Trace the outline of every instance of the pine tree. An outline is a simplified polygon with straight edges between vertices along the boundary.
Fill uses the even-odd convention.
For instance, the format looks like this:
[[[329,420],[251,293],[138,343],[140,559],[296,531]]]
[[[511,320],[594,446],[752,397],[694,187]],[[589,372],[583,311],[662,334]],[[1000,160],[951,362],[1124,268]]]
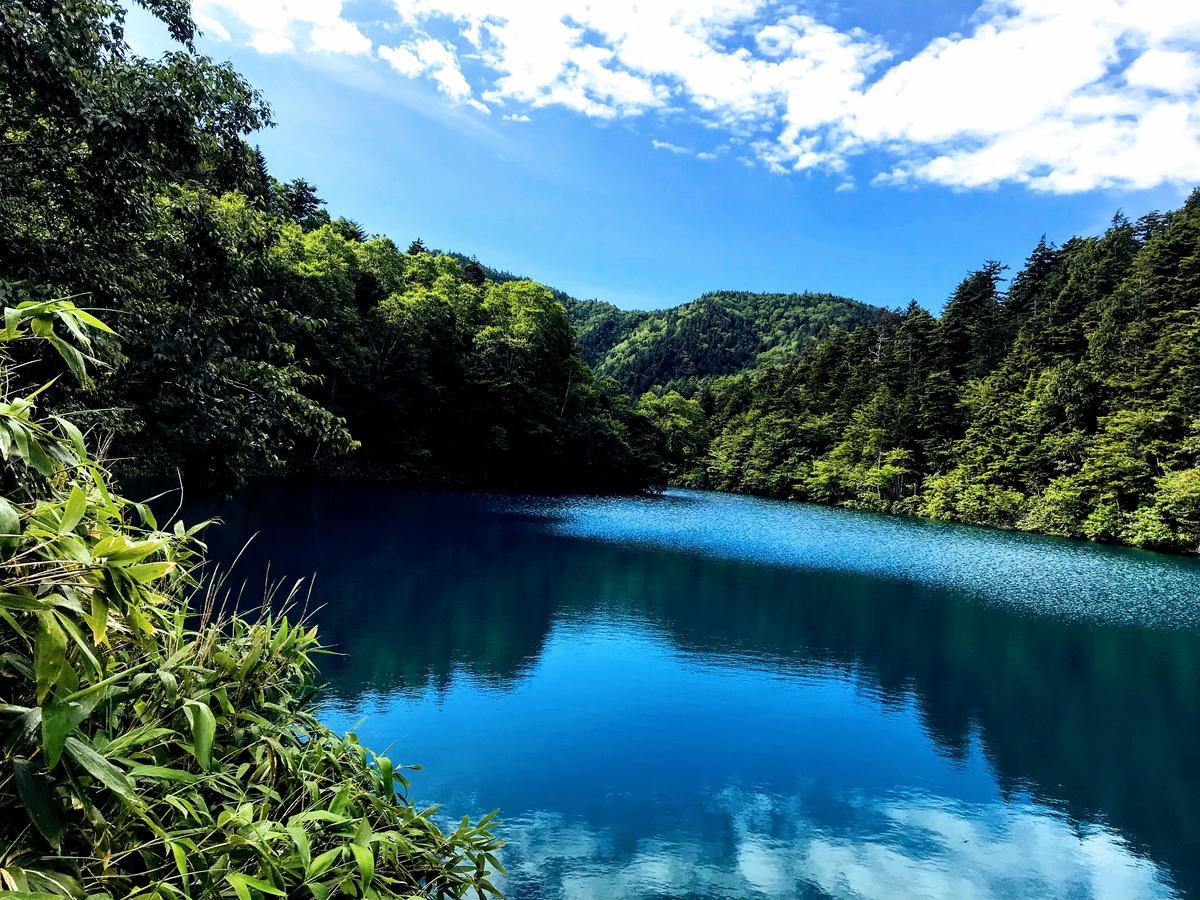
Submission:
[[[1006,267],[995,261],[988,261],[982,268],[968,275],[960,284],[948,303],[941,319],[941,335],[952,373],[959,379],[976,378],[986,375],[998,362],[1006,347],[998,284]]]
[[[466,262],[463,268],[463,280],[467,283],[477,287],[481,287],[485,284],[487,279],[484,269],[474,257]]]

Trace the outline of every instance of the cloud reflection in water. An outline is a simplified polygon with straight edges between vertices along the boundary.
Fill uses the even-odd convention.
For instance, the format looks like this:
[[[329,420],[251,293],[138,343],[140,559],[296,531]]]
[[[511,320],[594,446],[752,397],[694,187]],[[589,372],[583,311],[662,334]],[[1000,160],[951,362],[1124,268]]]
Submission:
[[[501,880],[513,896],[575,900],[646,896],[694,897],[823,896],[842,898],[927,898],[1088,897],[1104,900],[1176,897],[1164,870],[1132,852],[1120,837],[1100,826],[1076,827],[1052,811],[1030,802],[969,805],[926,794],[881,798],[844,797],[837,812],[851,823],[833,824],[810,806],[805,796],[783,798],[729,788],[716,798],[712,814],[721,819],[733,847],[713,847],[683,835],[649,838],[627,847],[612,832],[545,810],[506,822],[508,878]]]

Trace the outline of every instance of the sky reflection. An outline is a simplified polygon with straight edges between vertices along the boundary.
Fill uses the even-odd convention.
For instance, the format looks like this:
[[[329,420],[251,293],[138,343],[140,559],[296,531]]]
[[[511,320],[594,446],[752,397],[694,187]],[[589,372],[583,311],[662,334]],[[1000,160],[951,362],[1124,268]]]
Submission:
[[[708,494],[672,495],[662,500],[434,495],[341,484],[251,491],[220,512],[233,536],[259,531],[263,517],[295,524],[264,533],[241,564],[252,584],[269,559],[278,576],[317,572],[320,635],[345,655],[324,659],[325,721],[401,762],[426,765],[413,779],[413,798],[457,814],[498,809],[508,835],[511,897],[821,896],[1104,897],[1200,896],[1200,675],[1198,630],[1179,626],[1200,602],[1200,568],[1192,561],[1061,541]]]
[[[531,812],[509,823],[508,876],[504,885],[517,896],[576,900],[646,896],[695,897],[789,897],[809,894],[843,898],[925,897],[930,898],[1092,897],[1102,900],[1174,897],[1168,877],[1157,865],[1133,853],[1119,836],[1099,826],[1073,827],[1062,816],[1028,801],[971,805],[924,794],[866,799],[854,796],[840,801],[841,826],[830,825],[803,795],[784,797],[730,789],[723,791],[709,811],[728,828],[730,846],[703,844],[686,836],[645,838],[630,846],[617,834],[550,811]]]

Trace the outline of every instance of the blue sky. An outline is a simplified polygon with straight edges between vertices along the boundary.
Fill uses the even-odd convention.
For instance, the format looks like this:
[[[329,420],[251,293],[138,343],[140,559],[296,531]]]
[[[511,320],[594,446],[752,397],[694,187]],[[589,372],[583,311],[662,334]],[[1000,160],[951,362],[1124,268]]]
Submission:
[[[1178,205],[1200,177],[1200,14],[1179,3],[1062,0],[967,3],[818,2],[803,4],[748,0],[491,0],[193,0],[205,53],[231,61],[269,98],[278,125],[256,137],[278,178],[304,177],[317,185],[332,210],[405,244],[415,236],[583,296],[644,308],[673,305],[715,288],[829,291],[890,307],[916,300],[936,311],[965,272],[991,258],[1017,267],[1044,231],[1052,241],[1101,230],[1118,207],[1132,215]],[[130,37],[136,49],[153,53],[165,43],[159,29],[141,13],[131,18]]]

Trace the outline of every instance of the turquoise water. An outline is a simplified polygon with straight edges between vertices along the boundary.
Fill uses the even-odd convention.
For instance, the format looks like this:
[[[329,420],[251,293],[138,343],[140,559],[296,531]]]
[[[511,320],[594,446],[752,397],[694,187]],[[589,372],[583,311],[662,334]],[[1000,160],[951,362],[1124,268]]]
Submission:
[[[450,814],[500,809],[506,838],[507,892],[513,898],[694,897],[1167,897],[1200,894],[1200,565],[1196,561],[1035,537],[699,492],[672,492],[662,498],[546,498],[416,493],[376,486],[278,485],[250,489],[225,508],[215,551],[227,559],[236,537],[262,530],[238,568],[253,584],[269,558],[274,576],[316,573],[322,637],[346,654],[328,661],[323,719],[398,760],[427,766],[413,777],[415,800],[443,803]]]

